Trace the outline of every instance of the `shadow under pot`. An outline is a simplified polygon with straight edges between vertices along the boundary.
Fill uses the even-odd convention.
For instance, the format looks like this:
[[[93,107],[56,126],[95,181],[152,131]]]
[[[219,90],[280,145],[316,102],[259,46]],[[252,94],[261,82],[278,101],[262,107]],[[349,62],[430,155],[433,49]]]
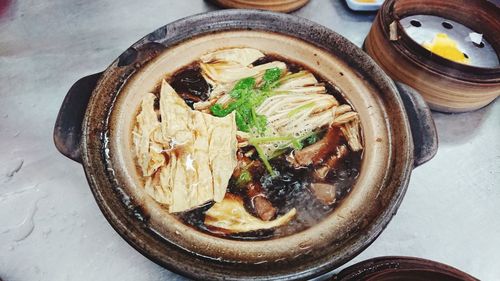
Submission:
[[[82,78],[71,87],[59,112],[54,131],[55,144],[61,153],[83,165],[89,184],[97,203],[107,220],[128,243],[151,260],[172,271],[192,278],[206,280],[247,280],[253,278],[268,280],[290,280],[311,278],[333,270],[350,260],[370,245],[389,223],[403,199],[412,170],[432,158],[437,151],[437,136],[429,109],[419,94],[410,87],[394,82],[361,50],[345,38],[322,26],[299,17],[268,12],[226,10],[192,16],[169,24],[145,36],[129,48],[103,72]],[[236,59],[224,51],[236,48],[252,54],[261,53],[265,56],[245,67],[255,70],[270,62],[281,66],[265,72],[257,89],[245,88],[255,95],[267,95],[280,89],[291,97],[298,93],[278,87],[289,85],[285,82],[265,84],[275,78],[291,78],[306,74],[323,93],[318,97],[336,101],[356,117],[361,127],[356,132],[362,145],[356,176],[344,197],[312,224],[295,232],[284,232],[277,236],[244,237],[227,236],[187,222],[176,213],[169,213],[169,207],[159,203],[146,193],[143,175],[138,168],[132,135],[138,114],[145,97],[161,90],[161,96],[176,101],[182,96],[188,105],[195,106],[190,98],[174,81],[182,71],[193,71],[200,76],[198,64],[213,61],[203,56],[210,54],[219,60]],[[175,107],[190,116],[200,115],[182,102],[175,104],[160,101],[160,111]],[[261,181],[266,193],[273,190],[273,184],[282,178],[278,175],[268,181]],[[297,208],[296,216],[285,225],[297,224],[299,216],[308,215]],[[288,172],[287,177],[302,179],[301,171]],[[231,99],[239,99],[248,92],[232,93]],[[271,170],[278,169],[277,160],[270,159]],[[293,121],[297,110],[285,116]],[[232,191],[232,179],[227,190]],[[178,90],[167,87],[168,82]],[[259,154],[252,159],[260,161]],[[281,226],[269,232],[282,230]],[[312,203],[317,199],[309,197]]]
[[[384,70],[392,79],[405,83],[418,91],[433,110],[452,113],[472,111],[484,107],[496,99],[500,94],[500,37],[497,33],[500,29],[500,7],[492,1],[472,0],[465,5],[463,1],[409,0],[387,0],[379,11],[364,44],[364,49]]]

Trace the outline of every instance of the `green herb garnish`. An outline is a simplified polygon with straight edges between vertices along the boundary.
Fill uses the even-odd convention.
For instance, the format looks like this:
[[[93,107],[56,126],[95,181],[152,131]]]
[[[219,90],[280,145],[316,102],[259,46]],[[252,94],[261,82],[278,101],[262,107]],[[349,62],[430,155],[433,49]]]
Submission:
[[[265,116],[257,114],[255,110],[266,98],[274,94],[270,90],[277,86],[276,82],[278,81],[282,73],[282,71],[278,68],[267,69],[263,77],[263,86],[258,89],[255,86],[255,78],[249,77],[239,80],[229,94],[234,100],[224,107],[218,103],[209,108],[214,116],[222,117],[226,116],[236,110],[236,121],[239,131],[252,132],[262,135],[265,133],[267,126],[267,119]]]
[[[229,114],[231,112],[227,112],[227,110],[223,108],[220,104],[214,104],[214,105],[210,107],[210,109],[213,115],[219,117],[223,117]]]
[[[230,97],[238,99],[245,95],[246,95],[250,94],[248,92],[253,90],[253,89],[255,85],[255,78],[251,77],[247,77],[238,81],[230,93]]]
[[[304,140],[304,142],[306,145],[310,145],[316,143],[318,140],[318,136],[317,134],[313,134],[311,135]]]
[[[248,170],[244,170],[240,175],[238,178],[237,183],[239,185],[244,185],[248,183],[252,180],[252,176],[250,172]]]
[[[236,124],[239,130],[245,132],[249,132],[250,130],[250,129],[247,123],[242,115],[238,112],[236,112],[235,117]]]
[[[282,72],[280,68],[276,67],[275,68],[267,69],[263,77],[264,85],[260,88],[263,90],[269,90],[276,87],[278,83],[276,83],[280,78],[282,74]]]
[[[282,94],[273,91],[278,85],[283,71],[277,67],[266,70],[262,78],[262,84],[260,88],[256,88],[256,81],[254,77],[249,77],[239,80],[229,94],[233,100],[224,107],[220,104],[216,104],[210,107],[210,110],[214,116],[223,117],[235,111],[235,119],[238,130],[251,133],[257,136],[264,136],[267,129],[267,120],[266,116],[257,114],[256,110],[264,101],[267,98],[276,94]],[[266,168],[272,176],[274,172],[266,156],[258,145],[259,142],[251,143],[255,147]],[[288,137],[287,140],[293,143],[294,147],[301,147],[301,144]]]
[[[274,176],[275,174],[274,170],[273,170],[271,165],[270,164],[268,159],[262,150],[259,145],[255,144],[254,146],[256,150],[264,165],[268,171],[271,176]]]
[[[299,150],[303,148],[303,146],[301,142],[302,141],[297,140],[299,139],[295,139],[291,141],[292,145],[295,149],[299,149]]]

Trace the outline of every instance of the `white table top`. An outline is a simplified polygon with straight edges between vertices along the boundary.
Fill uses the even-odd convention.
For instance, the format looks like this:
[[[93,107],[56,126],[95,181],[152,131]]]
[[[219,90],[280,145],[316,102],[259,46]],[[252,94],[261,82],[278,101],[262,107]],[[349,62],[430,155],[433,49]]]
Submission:
[[[124,50],[139,38],[161,26],[179,18],[217,8],[206,2],[195,0],[152,0],[146,1],[124,0],[62,0],[28,1],[2,0],[0,4],[0,160],[0,277],[5,281],[28,280],[116,280],[127,281],[186,280],[153,263],[130,247],[109,225],[99,210],[90,192],[81,166],[57,153],[52,140],[53,127],[58,110],[69,87],[82,76],[101,71]],[[500,280],[500,102],[474,112],[457,115],[434,113],[440,140],[440,148],[435,158],[414,171],[408,190],[398,213],[383,233],[372,245],[349,264],[377,256],[398,255],[421,257],[449,264],[484,280]],[[375,14],[351,13],[341,0],[314,0],[294,14],[313,20],[334,30],[361,46]]]

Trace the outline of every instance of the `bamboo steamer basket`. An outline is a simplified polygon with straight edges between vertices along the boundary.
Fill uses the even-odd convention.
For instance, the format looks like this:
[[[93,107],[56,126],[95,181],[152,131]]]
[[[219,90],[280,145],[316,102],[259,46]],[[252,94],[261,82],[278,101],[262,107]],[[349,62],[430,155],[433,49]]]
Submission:
[[[496,56],[497,61],[500,50],[500,7],[492,2],[484,0],[450,0],[446,1],[436,0],[387,0],[378,13],[364,44],[364,49],[385,71],[393,79],[403,82],[419,91],[432,109],[444,112],[464,112],[479,109],[489,104],[500,95],[500,65],[492,63],[491,55]],[[471,64],[463,64],[452,61],[435,54],[423,47],[412,38],[407,32],[408,24],[404,25],[405,18],[418,16],[422,16],[430,18],[441,18],[443,26],[453,33],[453,26],[446,21],[454,22],[458,26],[462,26],[482,35],[482,42],[473,46],[473,42],[468,41],[460,42],[461,46],[469,49],[478,54],[478,58],[471,57]],[[489,67],[474,64],[474,61],[479,61],[483,55],[489,55],[488,59],[490,63]],[[490,54],[486,54],[481,49],[486,44],[491,47]],[[419,22],[415,24],[424,27],[427,22]]]

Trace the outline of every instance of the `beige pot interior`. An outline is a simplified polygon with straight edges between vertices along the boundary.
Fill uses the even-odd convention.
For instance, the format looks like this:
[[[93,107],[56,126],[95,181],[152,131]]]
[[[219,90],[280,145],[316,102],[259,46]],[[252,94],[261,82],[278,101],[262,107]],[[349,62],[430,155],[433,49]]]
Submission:
[[[382,204],[379,195],[391,170],[390,164],[391,156],[390,149],[392,140],[388,132],[387,115],[374,89],[358,74],[340,59],[323,50],[301,40],[278,34],[255,31],[227,31],[191,39],[166,50],[131,77],[120,92],[111,116],[110,129],[110,153],[117,180],[136,204],[141,205],[144,212],[149,218],[149,227],[169,241],[187,250],[210,258],[235,262],[263,263],[273,261],[293,258],[328,245],[339,247],[358,229],[368,223],[367,218],[373,219],[373,215]],[[246,242],[219,238],[201,232],[180,222],[147,195],[143,190],[139,174],[136,169],[132,152],[131,132],[137,110],[144,94],[153,91],[160,81],[181,68],[195,61],[202,55],[208,52],[227,47],[250,47],[258,49],[268,54],[276,54],[304,65],[335,84],[347,98],[360,115],[362,125],[365,147],[360,174],[355,186],[350,193],[330,215],[313,227],[293,235],[271,240]]]

